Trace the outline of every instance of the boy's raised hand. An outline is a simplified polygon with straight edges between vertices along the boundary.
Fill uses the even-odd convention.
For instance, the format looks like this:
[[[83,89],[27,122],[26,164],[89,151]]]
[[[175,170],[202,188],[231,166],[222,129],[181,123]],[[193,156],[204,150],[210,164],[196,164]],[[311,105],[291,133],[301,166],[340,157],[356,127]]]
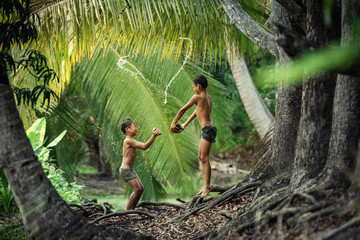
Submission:
[[[161,133],[160,129],[157,128],[153,128],[153,132],[152,130],[153,135],[157,136],[161,135]]]

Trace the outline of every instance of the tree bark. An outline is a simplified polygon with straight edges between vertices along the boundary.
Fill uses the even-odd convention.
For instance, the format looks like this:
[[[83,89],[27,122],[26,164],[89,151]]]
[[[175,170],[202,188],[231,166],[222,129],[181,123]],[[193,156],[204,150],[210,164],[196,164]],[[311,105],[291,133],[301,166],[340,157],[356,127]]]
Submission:
[[[227,55],[231,70],[238,90],[241,98],[241,100],[250,119],[259,134],[262,139],[268,130],[270,125],[273,120],[273,117],[260,95],[256,87],[253,82],[249,72],[244,58],[237,56],[234,46],[231,50],[229,46],[227,48]]]
[[[301,95],[301,85],[297,86],[287,84],[288,79],[279,79],[278,95],[274,125],[271,142],[271,147],[269,156],[264,159],[264,164],[259,164],[251,176],[255,178],[262,174],[269,178],[275,177],[279,178],[286,177],[290,177],[291,175],[295,153],[295,148],[297,133],[300,117]],[[268,23],[273,27],[275,37],[278,37],[280,33],[275,23],[280,23],[291,29],[292,25],[290,21],[290,15],[280,4],[275,1],[272,1],[272,12]],[[279,47],[279,61],[283,64],[291,64],[291,60],[284,50]]]
[[[328,73],[323,75],[309,76],[305,75],[306,81],[303,85],[301,116],[296,149],[296,153],[294,165],[294,170],[291,183],[294,188],[301,186],[304,182],[317,176],[323,169],[325,165],[329,148],[329,143],[331,130],[333,102],[336,78],[336,74],[332,74]],[[313,42],[318,46],[323,46],[331,41],[335,33],[333,28],[329,29],[325,24],[323,11],[324,7],[322,1],[312,1],[307,1],[308,21],[307,38]],[[334,25],[337,26],[335,21]]]
[[[359,126],[360,120],[360,78],[352,76],[339,74],[337,79],[335,92],[333,114],[333,122],[332,126],[328,159],[324,173],[326,180],[327,187],[346,187],[350,182],[348,176],[349,173],[353,173],[356,165],[357,152],[359,151],[360,135],[360,130]],[[354,32],[353,24],[355,23],[357,14],[360,12],[360,3],[357,1],[342,1],[342,23],[341,44],[344,48],[358,43],[360,39]]]
[[[301,28],[305,31],[306,29],[306,9],[305,9],[300,5],[299,5],[293,0],[275,0],[280,4],[286,9],[288,13]]]

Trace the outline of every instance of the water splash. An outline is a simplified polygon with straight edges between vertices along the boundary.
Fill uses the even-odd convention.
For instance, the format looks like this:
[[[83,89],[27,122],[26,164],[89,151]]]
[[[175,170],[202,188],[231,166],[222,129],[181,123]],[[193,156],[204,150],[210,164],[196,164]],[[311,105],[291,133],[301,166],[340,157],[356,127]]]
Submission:
[[[131,74],[131,76],[136,77],[136,75],[138,75],[144,80],[147,85],[148,83],[148,81],[138,69],[130,62],[125,58],[129,58],[131,56],[127,55],[129,56],[124,56],[120,57],[117,63],[116,63],[120,69],[121,69]],[[124,65],[128,64],[131,68],[129,68]]]
[[[136,75],[139,75],[145,82],[148,86],[149,82],[148,81],[143,75],[132,63],[127,60],[130,56],[128,55],[129,56],[124,56],[120,57],[117,63],[116,63],[119,68],[131,74],[131,76],[136,77]],[[190,41],[190,45],[189,50],[184,60],[182,65],[177,72],[172,78],[167,85],[164,92],[165,97],[164,102],[164,104],[167,104],[167,93],[169,88],[171,84],[180,72],[184,67],[191,54],[192,50],[192,40],[189,38],[179,37],[179,39],[182,39]],[[125,66],[126,64],[130,66],[130,68]]]
[[[164,104],[167,104],[167,94],[168,88],[169,88],[171,84],[180,72],[184,67],[187,62],[187,61],[189,58],[192,51],[192,40],[189,38],[178,37],[180,38],[178,39],[182,39],[190,41],[190,47],[187,55],[186,56],[182,65],[177,72],[169,82],[166,87],[165,90],[165,95]]]

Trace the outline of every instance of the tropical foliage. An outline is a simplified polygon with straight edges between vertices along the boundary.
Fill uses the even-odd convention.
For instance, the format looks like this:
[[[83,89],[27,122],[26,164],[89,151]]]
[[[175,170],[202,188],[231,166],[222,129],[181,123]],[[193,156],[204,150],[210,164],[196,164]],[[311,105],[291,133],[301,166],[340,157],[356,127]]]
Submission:
[[[62,139],[66,133],[66,131],[64,131],[47,145],[44,147],[44,143],[46,128],[46,118],[41,118],[36,120],[32,126],[27,130],[27,135],[30,141],[36,155],[38,159],[41,163],[44,170],[48,178],[59,194],[64,201],[71,203],[78,203],[82,201],[80,195],[80,191],[85,186],[76,184],[76,177],[73,182],[68,182],[63,175],[64,171],[55,165],[56,161],[51,157],[51,148],[55,147]]]
[[[198,124],[191,124],[187,130],[179,135],[171,134],[169,128],[171,121],[182,104],[189,100],[194,93],[191,84],[193,76],[202,72],[195,64],[187,64],[184,70],[180,72],[178,77],[169,88],[167,103],[164,103],[164,90],[169,80],[178,71],[181,66],[173,61],[153,58],[146,59],[139,57],[132,57],[133,61],[119,67],[118,61],[121,56],[114,49],[103,59],[101,51],[91,59],[78,65],[73,72],[69,89],[82,89],[77,94],[83,96],[87,104],[83,106],[83,101],[77,99],[74,105],[65,100],[70,99],[68,94],[52,113],[56,115],[56,124],[62,123],[64,127],[68,125],[73,129],[79,121],[77,117],[72,117],[76,112],[77,107],[88,109],[90,115],[96,118],[97,123],[100,127],[101,138],[104,139],[111,160],[113,172],[117,173],[121,163],[122,153],[122,143],[124,136],[119,127],[122,121],[130,116],[140,128],[137,140],[146,141],[151,135],[152,127],[159,127],[163,133],[148,151],[138,155],[138,159],[135,166],[145,187],[144,198],[157,198],[165,196],[161,186],[172,184],[182,187],[184,193],[194,191],[190,176],[193,175],[198,164],[197,151],[200,130]],[[219,127],[219,134],[218,143],[214,145],[214,150],[231,146],[230,130],[226,122],[231,120],[230,116],[233,109],[226,105],[226,88],[209,76],[209,90],[214,99],[214,121]],[[65,121],[62,116],[69,116]],[[184,117],[189,117],[190,113]]]
[[[13,195],[11,189],[7,180],[4,174],[3,169],[0,168],[0,186],[1,190],[0,195],[0,212],[7,213],[11,212],[15,212],[17,209],[16,203],[15,203]]]
[[[121,144],[123,137],[118,128],[122,120],[130,116],[141,126],[139,140],[145,141],[152,127],[156,126],[163,130],[163,134],[150,150],[141,155],[137,162],[140,176],[146,182],[144,198],[165,196],[161,186],[170,185],[182,186],[185,192],[193,191],[189,176],[193,174],[198,165],[197,154],[197,144],[200,129],[194,123],[185,132],[179,135],[170,134],[168,130],[171,121],[178,109],[192,96],[191,79],[204,71],[196,66],[212,63],[212,61],[221,63],[225,41],[232,40],[235,46],[241,46],[249,52],[254,51],[254,46],[235,29],[224,21],[224,15],[217,1],[174,1],[168,4],[155,1],[134,1],[128,6],[126,1],[57,1],[31,1],[30,8],[40,17],[38,43],[31,45],[47,56],[51,65],[59,75],[61,82],[51,82],[51,88],[58,96],[68,87],[77,89],[86,100],[85,108],[89,109],[87,116],[95,117],[96,125],[108,150],[112,164],[112,170],[116,173],[121,161]],[[82,136],[87,117],[76,112],[76,104],[66,103],[67,99],[63,97],[59,104],[52,103],[51,114],[46,114],[50,125],[57,126],[58,130],[49,130],[54,138],[61,130],[68,129],[70,133],[56,149],[58,165],[66,170],[68,180],[72,179],[76,163],[80,162],[86,154],[86,145]],[[229,106],[227,90],[208,75],[210,82],[209,90],[214,99],[213,119],[219,130],[217,142],[213,147],[214,152],[224,150],[234,145],[229,126],[234,123],[230,116],[237,105]],[[266,1],[254,5],[249,1],[244,1],[244,6],[252,16],[262,24],[267,16]],[[39,116],[44,116],[41,106],[36,106],[34,113],[23,105],[19,107],[21,116],[27,126]],[[28,73],[24,72],[11,79],[13,85],[19,88],[35,87]],[[198,14],[206,8],[207,14]]]
[[[30,141],[36,155],[39,160],[42,164],[42,166],[47,176],[63,200],[70,203],[77,203],[82,201],[80,195],[80,191],[85,186],[76,184],[76,181],[68,182],[63,175],[64,175],[64,171],[56,166],[56,160],[51,157],[51,148],[55,147],[62,139],[67,131],[63,132],[46,146],[43,145],[45,140],[46,118],[41,118],[36,120],[32,126],[27,130],[27,135]],[[10,187],[2,169],[0,169],[0,178],[1,180],[0,185],[1,189],[0,198],[0,209],[5,213],[17,211],[17,207]],[[77,178],[75,176],[74,180]]]

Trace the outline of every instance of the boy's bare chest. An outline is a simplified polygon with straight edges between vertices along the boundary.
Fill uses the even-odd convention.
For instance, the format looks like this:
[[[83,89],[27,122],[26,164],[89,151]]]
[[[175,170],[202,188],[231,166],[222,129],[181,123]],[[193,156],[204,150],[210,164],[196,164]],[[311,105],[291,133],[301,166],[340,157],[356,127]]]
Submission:
[[[123,151],[123,155],[131,156],[135,155],[136,157],[136,148],[133,147],[127,144],[125,146],[124,144]]]

